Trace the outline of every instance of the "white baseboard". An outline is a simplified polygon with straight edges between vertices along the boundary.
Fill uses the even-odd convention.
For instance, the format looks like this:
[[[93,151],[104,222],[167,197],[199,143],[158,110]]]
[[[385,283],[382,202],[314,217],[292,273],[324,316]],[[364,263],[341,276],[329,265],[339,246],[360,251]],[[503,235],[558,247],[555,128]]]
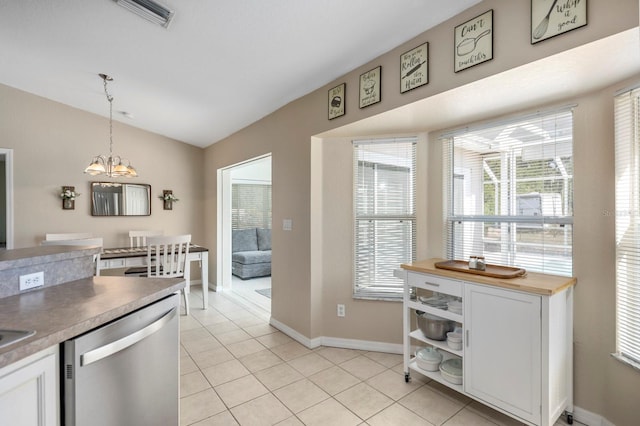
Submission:
[[[389,353],[402,354],[402,344],[396,344],[381,342],[339,338],[331,337],[319,337],[310,339],[284,324],[271,317],[270,324],[282,332],[305,346],[312,349],[323,346],[370,351],[382,352]]]
[[[308,348],[313,349],[321,346],[321,338],[310,339],[288,326],[271,317],[269,323],[274,327],[285,334]]]
[[[195,280],[190,280],[190,286],[196,286],[199,288],[201,288],[202,284],[202,279],[199,279]],[[209,282],[207,285],[208,289],[215,292],[216,290],[217,292],[217,286],[214,284]]]
[[[381,342],[349,339],[329,337],[322,337],[322,345],[332,347],[371,351],[398,354],[403,354],[403,344],[396,344]]]
[[[615,426],[614,424],[606,419],[600,415],[586,410],[576,406],[573,413],[574,420],[580,423],[584,424],[588,426]]]

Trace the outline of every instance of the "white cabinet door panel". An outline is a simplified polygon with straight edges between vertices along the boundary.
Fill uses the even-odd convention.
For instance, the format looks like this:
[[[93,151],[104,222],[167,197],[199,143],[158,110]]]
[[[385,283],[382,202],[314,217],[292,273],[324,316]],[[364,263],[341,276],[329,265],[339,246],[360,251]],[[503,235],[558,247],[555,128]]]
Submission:
[[[58,413],[59,396],[58,389],[59,384],[58,373],[57,347],[44,351],[24,360],[0,369],[0,424],[15,426],[55,426],[59,424]]]
[[[505,290],[479,285],[468,284],[465,289],[464,306],[464,327],[466,335],[464,358],[464,388],[466,392],[484,401],[518,416],[525,420],[535,423],[540,422],[541,398],[541,301],[540,296]]]

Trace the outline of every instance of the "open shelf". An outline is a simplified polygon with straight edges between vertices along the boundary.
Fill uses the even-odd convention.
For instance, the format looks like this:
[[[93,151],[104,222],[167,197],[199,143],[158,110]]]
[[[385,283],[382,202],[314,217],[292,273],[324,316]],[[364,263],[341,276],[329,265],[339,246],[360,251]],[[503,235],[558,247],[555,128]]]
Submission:
[[[463,315],[453,313],[449,311],[436,308],[427,305],[419,302],[413,301],[408,301],[408,307],[412,309],[421,311],[460,323],[464,322],[463,321]]]
[[[411,338],[415,339],[437,348],[455,355],[459,357],[463,357],[463,350],[455,350],[449,347],[446,341],[439,341],[430,339],[424,336],[424,334],[418,329],[413,331],[409,334]]]
[[[417,366],[415,360],[411,360],[409,363],[409,369],[417,372],[448,387],[453,389],[463,394],[463,385],[454,384],[444,379],[440,372],[441,371],[428,371],[424,370]]]

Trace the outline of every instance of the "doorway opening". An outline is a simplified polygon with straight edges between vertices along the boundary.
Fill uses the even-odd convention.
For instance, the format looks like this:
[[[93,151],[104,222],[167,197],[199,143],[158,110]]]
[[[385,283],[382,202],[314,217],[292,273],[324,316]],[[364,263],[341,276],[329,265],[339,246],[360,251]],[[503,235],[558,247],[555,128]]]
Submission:
[[[218,170],[218,266],[218,288],[227,294],[263,316],[270,317],[271,307],[271,227],[272,221],[271,188],[271,154]]]

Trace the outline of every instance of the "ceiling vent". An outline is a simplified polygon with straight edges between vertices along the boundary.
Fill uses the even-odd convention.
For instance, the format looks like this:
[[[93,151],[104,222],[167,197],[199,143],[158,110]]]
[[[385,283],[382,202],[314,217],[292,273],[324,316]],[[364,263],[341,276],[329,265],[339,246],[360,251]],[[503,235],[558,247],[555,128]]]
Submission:
[[[166,7],[152,0],[113,0],[118,4],[138,15],[146,19],[163,27],[168,28],[169,25],[174,15],[174,12]]]

